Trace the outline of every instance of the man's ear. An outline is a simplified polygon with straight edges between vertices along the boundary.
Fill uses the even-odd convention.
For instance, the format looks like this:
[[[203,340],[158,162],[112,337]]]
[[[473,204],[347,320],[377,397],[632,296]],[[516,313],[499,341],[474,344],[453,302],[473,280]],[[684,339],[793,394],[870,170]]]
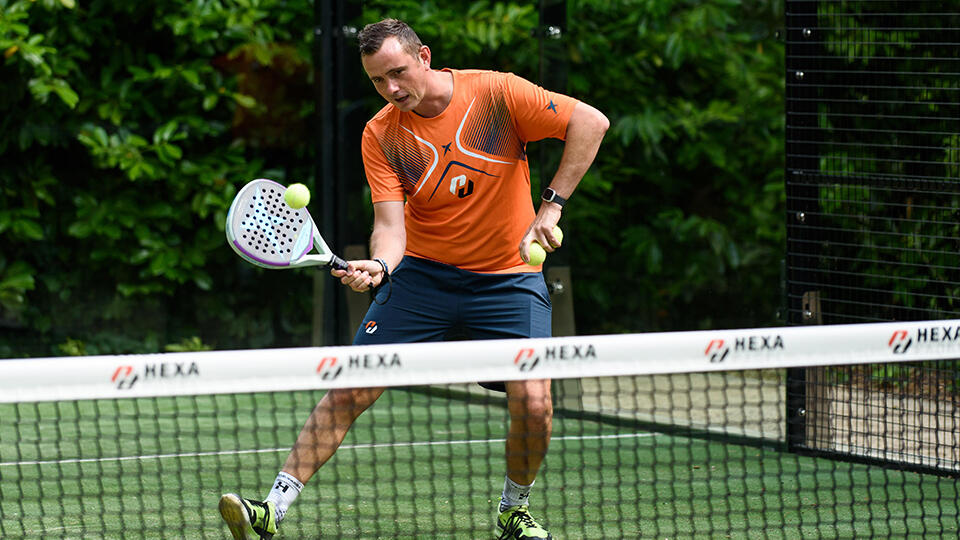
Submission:
[[[418,57],[420,61],[421,65],[427,66],[429,67],[431,52],[429,48],[425,45],[421,47]]]

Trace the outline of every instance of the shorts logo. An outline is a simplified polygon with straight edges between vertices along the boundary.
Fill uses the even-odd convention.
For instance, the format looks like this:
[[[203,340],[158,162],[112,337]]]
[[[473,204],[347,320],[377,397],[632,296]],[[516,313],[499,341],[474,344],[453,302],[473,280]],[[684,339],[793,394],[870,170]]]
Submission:
[[[460,175],[451,179],[450,188],[450,193],[456,195],[460,198],[464,198],[472,194],[474,189],[474,184],[472,180],[468,180],[465,175]]]
[[[365,328],[365,333],[370,334],[372,334],[376,332],[378,328],[376,321],[371,320],[366,323]]]
[[[322,380],[333,380],[339,377],[343,370],[343,366],[341,365],[337,366],[337,357],[323,357],[317,367],[316,371],[320,376]]]
[[[899,330],[893,332],[887,346],[891,347],[894,354],[905,354],[912,344],[913,340],[909,336],[907,331],[903,330]]]

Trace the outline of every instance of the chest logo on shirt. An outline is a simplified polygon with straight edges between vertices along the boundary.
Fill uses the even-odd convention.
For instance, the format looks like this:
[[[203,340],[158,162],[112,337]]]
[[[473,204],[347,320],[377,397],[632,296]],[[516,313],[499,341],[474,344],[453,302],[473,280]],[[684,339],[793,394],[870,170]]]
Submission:
[[[498,178],[498,176],[486,172],[478,168],[473,167],[457,161],[452,161],[447,164],[442,173],[433,190],[427,200],[431,201],[437,193],[441,185],[448,185],[450,193],[462,199],[470,195],[474,192],[474,181],[468,177],[471,176],[477,179],[481,175],[492,178]]]
[[[450,186],[450,192],[460,198],[464,198],[472,194],[474,189],[474,182],[470,180],[464,175],[460,175],[451,179]]]
[[[486,171],[496,168],[499,173],[503,165],[513,165],[526,160],[525,145],[520,137],[502,91],[492,91],[474,97],[461,117],[452,141],[445,144],[433,143],[413,131],[410,127],[397,123],[389,126],[380,141],[381,148],[387,161],[408,194],[415,197],[422,191],[430,191],[429,184],[435,184],[427,200],[432,201],[438,193],[443,194],[442,186],[460,199],[467,197],[477,189],[482,190],[484,179],[501,177]],[[439,178],[433,175],[449,159]],[[452,182],[451,177],[463,177],[463,182]],[[472,162],[473,167],[457,159]]]

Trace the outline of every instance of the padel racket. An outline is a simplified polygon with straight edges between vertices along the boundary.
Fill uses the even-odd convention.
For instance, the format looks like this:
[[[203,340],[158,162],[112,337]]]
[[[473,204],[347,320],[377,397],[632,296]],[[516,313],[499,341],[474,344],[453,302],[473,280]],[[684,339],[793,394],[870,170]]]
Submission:
[[[225,227],[227,240],[234,251],[247,262],[264,268],[279,269],[312,266],[325,266],[346,271],[348,264],[332,252],[322,237],[306,208],[293,209],[284,202],[285,186],[270,180],[258,179],[250,182],[241,189],[230,206]],[[315,247],[319,254],[308,254]]]

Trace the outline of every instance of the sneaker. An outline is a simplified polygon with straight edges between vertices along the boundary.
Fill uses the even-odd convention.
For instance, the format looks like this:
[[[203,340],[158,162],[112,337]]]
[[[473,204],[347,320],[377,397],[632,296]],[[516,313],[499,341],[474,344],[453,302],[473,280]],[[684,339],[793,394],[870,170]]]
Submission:
[[[530,514],[526,505],[511,506],[499,514],[497,523],[500,534],[497,540],[552,540],[553,536],[536,522]]]
[[[242,498],[235,494],[229,493],[222,496],[219,503],[219,509],[222,516],[235,540],[271,540],[278,529],[276,517],[276,504],[270,501],[260,502]]]

